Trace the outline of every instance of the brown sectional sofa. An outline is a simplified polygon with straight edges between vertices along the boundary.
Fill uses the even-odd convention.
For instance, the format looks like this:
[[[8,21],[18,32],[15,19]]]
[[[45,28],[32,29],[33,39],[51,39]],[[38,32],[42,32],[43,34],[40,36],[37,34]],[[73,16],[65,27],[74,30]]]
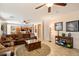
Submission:
[[[24,44],[26,39],[27,41],[30,37],[30,34],[10,34],[12,35],[1,36],[0,43],[4,45],[5,45],[5,43],[13,41],[14,43],[14,45]]]

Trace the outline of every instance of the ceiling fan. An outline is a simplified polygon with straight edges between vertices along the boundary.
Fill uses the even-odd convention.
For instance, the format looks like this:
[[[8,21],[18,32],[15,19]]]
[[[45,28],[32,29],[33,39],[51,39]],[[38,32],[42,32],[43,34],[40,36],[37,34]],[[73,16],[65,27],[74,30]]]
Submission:
[[[62,6],[66,6],[68,4],[66,3],[50,3],[48,4],[43,4],[35,8],[36,9],[38,9],[44,6],[47,6],[48,8],[48,13],[52,12],[51,11],[51,7],[54,5]]]
[[[24,20],[23,22],[26,24],[30,23],[30,20]]]

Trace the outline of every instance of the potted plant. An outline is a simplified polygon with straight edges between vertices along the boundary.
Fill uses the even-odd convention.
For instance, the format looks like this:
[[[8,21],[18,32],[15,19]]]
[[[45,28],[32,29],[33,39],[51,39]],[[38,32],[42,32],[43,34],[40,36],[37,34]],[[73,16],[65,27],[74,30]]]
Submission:
[[[65,33],[62,33],[62,36],[65,37]]]
[[[71,37],[71,33],[68,33],[68,37]]]

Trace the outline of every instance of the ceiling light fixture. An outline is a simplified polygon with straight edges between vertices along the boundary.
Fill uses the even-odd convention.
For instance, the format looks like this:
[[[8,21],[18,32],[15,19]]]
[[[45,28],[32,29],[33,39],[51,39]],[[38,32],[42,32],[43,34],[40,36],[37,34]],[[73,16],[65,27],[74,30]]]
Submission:
[[[48,7],[52,7],[53,5],[53,3],[47,3],[46,6]]]
[[[30,20],[24,20],[25,25],[26,24],[30,23]]]

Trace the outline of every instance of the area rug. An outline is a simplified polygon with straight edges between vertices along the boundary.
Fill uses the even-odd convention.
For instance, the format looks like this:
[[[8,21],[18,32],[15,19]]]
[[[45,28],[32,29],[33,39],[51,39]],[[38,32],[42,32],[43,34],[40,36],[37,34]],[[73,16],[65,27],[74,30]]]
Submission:
[[[45,56],[49,54],[51,50],[49,46],[45,44],[41,44],[41,48],[37,49],[34,50],[29,52],[28,50],[27,52],[27,47],[26,49],[25,45],[22,45],[17,48],[16,52],[16,56]]]

